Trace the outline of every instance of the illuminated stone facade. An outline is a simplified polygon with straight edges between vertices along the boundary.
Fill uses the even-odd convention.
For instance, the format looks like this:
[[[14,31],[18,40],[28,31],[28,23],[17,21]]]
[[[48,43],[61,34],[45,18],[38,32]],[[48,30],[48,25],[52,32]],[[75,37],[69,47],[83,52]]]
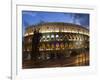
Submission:
[[[73,24],[67,23],[42,23],[44,24],[39,24],[34,26],[34,25],[27,28],[24,35],[23,42],[23,54],[24,59],[28,58],[28,56],[30,56],[32,49],[32,38],[34,29],[40,29],[40,31],[38,32],[42,33],[42,38],[40,39],[40,43],[39,48],[40,56],[38,58],[43,60],[45,59],[49,60],[47,59],[56,58],[54,59],[62,57],[65,58],[70,57],[74,55],[79,55],[77,54],[83,51],[89,51],[89,30],[81,26]]]

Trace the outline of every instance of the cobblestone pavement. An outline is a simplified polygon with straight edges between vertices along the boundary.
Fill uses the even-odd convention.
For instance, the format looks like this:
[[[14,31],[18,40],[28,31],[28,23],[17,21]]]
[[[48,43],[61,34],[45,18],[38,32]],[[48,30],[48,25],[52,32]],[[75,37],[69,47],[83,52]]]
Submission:
[[[80,61],[76,62],[76,57],[69,57],[71,58],[61,59],[57,59],[53,60],[55,59],[50,60],[52,59],[48,60],[38,60],[34,62],[35,61],[28,60],[24,61],[23,65],[23,69],[34,68],[43,68],[56,67],[67,67],[71,66],[69,67],[74,66],[88,66],[89,64],[89,59],[84,60],[84,59]]]

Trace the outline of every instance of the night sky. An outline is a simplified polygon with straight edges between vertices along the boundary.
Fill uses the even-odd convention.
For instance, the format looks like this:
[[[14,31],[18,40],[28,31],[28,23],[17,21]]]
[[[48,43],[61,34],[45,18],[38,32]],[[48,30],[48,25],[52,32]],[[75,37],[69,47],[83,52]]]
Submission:
[[[89,14],[77,13],[69,13],[65,12],[67,13],[61,12],[47,12],[33,11],[22,11],[22,22],[23,32],[26,30],[24,29],[30,25],[35,25],[41,23],[45,22],[43,23],[50,22],[58,22],[71,23],[80,25],[88,29],[89,29]]]

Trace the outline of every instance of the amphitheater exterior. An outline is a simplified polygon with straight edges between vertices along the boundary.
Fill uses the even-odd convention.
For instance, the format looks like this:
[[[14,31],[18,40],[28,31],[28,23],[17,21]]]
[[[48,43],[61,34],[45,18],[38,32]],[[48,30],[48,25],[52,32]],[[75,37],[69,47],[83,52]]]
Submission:
[[[49,23],[44,23],[36,25],[32,25],[27,28],[26,27],[25,33],[23,37],[22,49],[23,55],[23,59],[28,59],[28,56],[30,56],[32,49],[32,39],[34,32],[33,34],[34,29],[40,29],[39,32],[42,33],[42,36],[40,40],[39,47],[39,54],[38,59],[42,60],[55,59],[64,58],[68,58],[74,56],[76,56],[82,53],[86,53],[89,52],[89,30],[84,27],[83,27],[79,25],[68,23],[62,23],[53,22]],[[85,54],[88,55],[90,54]]]

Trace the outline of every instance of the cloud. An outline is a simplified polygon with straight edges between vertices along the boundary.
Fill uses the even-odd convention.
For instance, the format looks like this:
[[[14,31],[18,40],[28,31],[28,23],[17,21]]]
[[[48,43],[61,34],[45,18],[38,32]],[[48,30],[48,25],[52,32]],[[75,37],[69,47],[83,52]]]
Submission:
[[[23,11],[22,14],[24,15],[28,15],[32,17],[37,16],[37,13],[36,12],[28,11]]]
[[[83,14],[79,13],[81,14],[77,13],[79,14],[74,14],[72,15],[73,19],[73,23],[81,25],[85,27],[87,27],[88,26],[89,28],[89,14]]]

